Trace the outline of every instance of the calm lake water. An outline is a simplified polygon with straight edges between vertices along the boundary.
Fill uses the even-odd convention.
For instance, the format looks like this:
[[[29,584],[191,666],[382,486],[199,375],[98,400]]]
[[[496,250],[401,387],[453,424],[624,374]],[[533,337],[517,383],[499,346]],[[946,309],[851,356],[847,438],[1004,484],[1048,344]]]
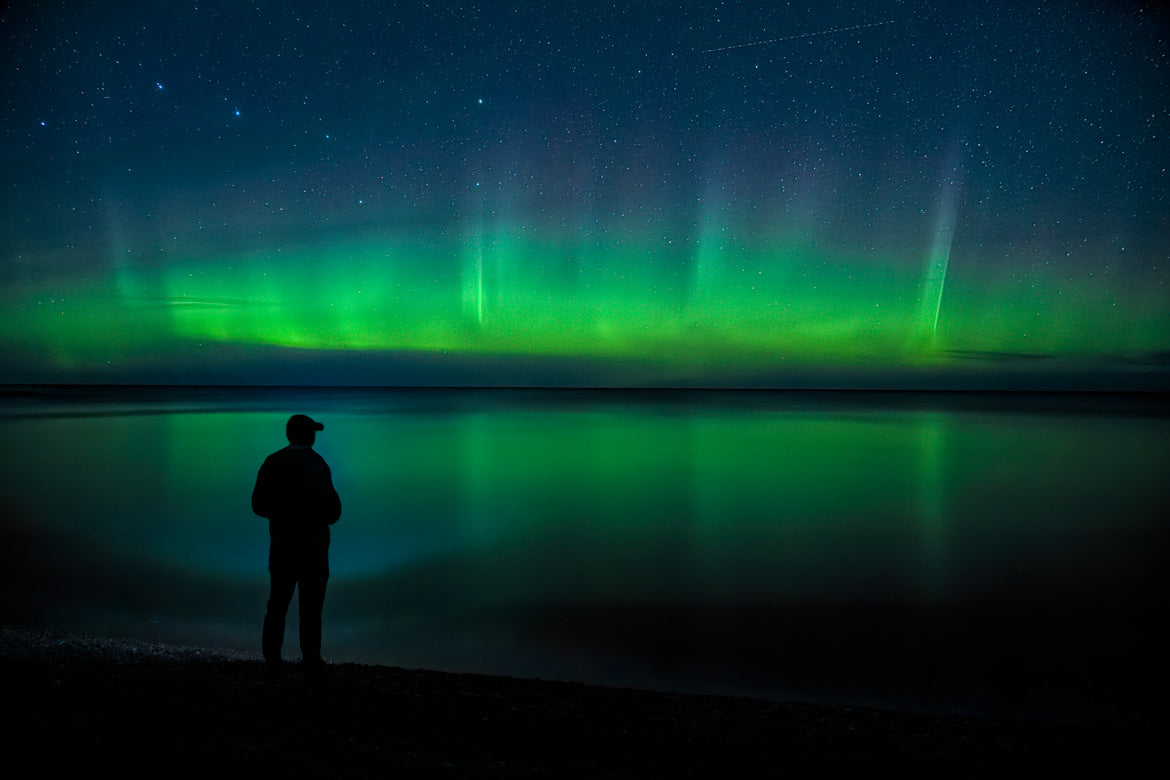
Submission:
[[[282,445],[286,416],[302,411],[326,423],[316,448],[330,464],[344,505],[331,550],[332,574],[325,612],[325,654],[336,660],[800,699],[996,714],[1122,717],[1165,693],[1162,570],[1170,502],[1170,422],[1153,401],[1129,398],[850,394],[462,391],[74,390],[0,398],[3,548],[3,621],[257,651],[266,591],[267,521],[250,514],[249,495],[262,458]],[[298,657],[294,605],[285,656]]]

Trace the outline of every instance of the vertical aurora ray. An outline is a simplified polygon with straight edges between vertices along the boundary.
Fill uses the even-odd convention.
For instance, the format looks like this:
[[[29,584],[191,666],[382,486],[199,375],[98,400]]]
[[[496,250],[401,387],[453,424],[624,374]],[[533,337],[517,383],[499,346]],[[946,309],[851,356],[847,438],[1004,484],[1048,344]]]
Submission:
[[[485,316],[484,236],[481,228],[467,242],[463,250],[462,284],[462,308],[465,317],[474,323],[477,329],[483,328]]]
[[[709,305],[712,288],[723,280],[729,237],[725,208],[719,197],[722,185],[720,172],[716,169],[704,194],[704,207],[699,219],[694,261],[691,266],[688,302],[693,305],[701,305],[704,301]]]
[[[944,175],[933,237],[923,275],[919,335],[920,341],[929,352],[938,347],[938,328],[944,292],[948,273],[961,188],[961,164],[957,144],[952,151]]]
[[[481,186],[486,178],[483,171],[478,171],[467,190],[471,194],[465,207],[472,215],[471,224],[460,248],[461,266],[459,270],[461,287],[461,306],[463,321],[472,324],[477,336],[482,333],[485,322],[487,301],[485,291],[485,245],[489,237],[489,218],[495,213],[488,199],[487,187]]]

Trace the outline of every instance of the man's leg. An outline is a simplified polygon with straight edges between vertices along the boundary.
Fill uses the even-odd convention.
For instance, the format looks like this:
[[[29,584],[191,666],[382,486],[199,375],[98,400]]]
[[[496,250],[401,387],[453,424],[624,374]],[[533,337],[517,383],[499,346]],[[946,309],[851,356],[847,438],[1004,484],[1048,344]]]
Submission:
[[[300,644],[303,660],[306,664],[318,664],[324,662],[321,655],[322,613],[328,576],[328,570],[312,571],[302,575],[299,580],[299,600]]]
[[[271,589],[264,620],[262,638],[262,650],[265,660],[270,663],[279,663],[281,656],[287,610],[297,583],[295,577],[282,569],[270,567]]]

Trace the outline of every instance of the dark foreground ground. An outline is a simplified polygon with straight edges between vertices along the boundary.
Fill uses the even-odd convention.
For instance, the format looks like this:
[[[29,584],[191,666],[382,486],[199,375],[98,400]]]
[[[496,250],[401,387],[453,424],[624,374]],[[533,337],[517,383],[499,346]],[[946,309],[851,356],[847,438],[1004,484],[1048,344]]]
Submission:
[[[0,629],[0,678],[9,725],[0,730],[5,762],[22,776],[56,776],[84,770],[126,776],[252,775],[273,770],[301,775],[505,777],[838,776],[856,773],[945,776],[1163,776],[1166,721],[1061,724],[918,715],[864,708],[828,707],[727,697],[680,695],[573,684],[344,664],[331,665],[319,680],[293,665],[276,680],[268,676],[257,659],[210,651],[15,628]]]

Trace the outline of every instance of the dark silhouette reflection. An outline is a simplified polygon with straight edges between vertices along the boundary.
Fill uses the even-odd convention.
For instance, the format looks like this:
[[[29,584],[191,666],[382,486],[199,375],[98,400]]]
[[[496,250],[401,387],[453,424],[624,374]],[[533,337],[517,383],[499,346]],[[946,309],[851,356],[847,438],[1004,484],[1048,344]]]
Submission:
[[[288,446],[268,456],[259,471],[252,498],[253,512],[269,519],[270,545],[269,565],[271,588],[262,634],[262,654],[272,669],[280,664],[287,610],[294,591],[299,588],[300,646],[304,663],[317,669],[324,664],[321,654],[321,618],[328,576],[329,527],[339,519],[341,512],[340,499],[332,483],[330,470],[324,459],[312,449],[317,432],[324,429],[323,425],[302,414],[291,416],[286,425]]]

